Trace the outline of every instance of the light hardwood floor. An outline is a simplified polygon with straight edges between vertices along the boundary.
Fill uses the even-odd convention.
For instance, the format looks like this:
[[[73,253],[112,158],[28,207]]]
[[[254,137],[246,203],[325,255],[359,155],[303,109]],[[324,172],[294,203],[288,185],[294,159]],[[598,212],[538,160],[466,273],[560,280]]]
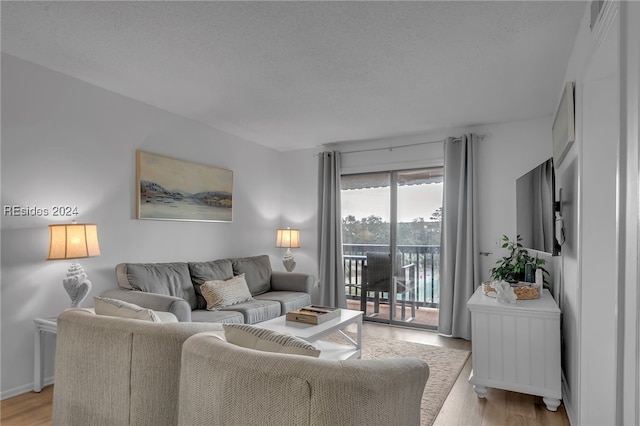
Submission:
[[[451,425],[468,426],[536,425],[545,426],[561,426],[570,424],[563,404],[556,413],[547,410],[541,398],[508,391],[489,389],[485,399],[478,399],[468,381],[471,369],[471,358],[469,358],[445,402],[433,426],[447,426]],[[53,386],[46,386],[41,393],[31,392],[1,401],[1,426],[32,426],[51,425],[51,415]],[[365,322],[363,326],[363,334],[372,335],[413,342],[453,348],[471,350],[470,342],[459,339],[446,338],[432,332]]]

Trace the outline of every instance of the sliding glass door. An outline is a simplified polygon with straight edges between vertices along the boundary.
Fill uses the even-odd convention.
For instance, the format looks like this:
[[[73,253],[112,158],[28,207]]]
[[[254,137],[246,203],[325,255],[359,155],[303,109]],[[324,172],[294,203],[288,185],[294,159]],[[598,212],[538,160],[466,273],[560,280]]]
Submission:
[[[342,176],[342,209],[343,243],[346,290],[349,307],[364,310],[366,320],[378,321],[431,328],[437,328],[439,293],[440,226],[442,207],[442,168],[421,169],[346,175]]]

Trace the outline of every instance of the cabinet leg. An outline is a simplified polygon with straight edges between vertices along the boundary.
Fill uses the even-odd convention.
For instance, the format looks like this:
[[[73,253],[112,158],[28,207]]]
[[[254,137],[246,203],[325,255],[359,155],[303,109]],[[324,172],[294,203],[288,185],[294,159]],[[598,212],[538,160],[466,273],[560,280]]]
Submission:
[[[543,397],[543,400],[546,405],[546,406],[549,411],[553,411],[555,412],[559,406],[561,402],[560,399],[545,397]]]
[[[485,398],[487,391],[487,387],[480,385],[473,385],[473,388],[478,398]]]

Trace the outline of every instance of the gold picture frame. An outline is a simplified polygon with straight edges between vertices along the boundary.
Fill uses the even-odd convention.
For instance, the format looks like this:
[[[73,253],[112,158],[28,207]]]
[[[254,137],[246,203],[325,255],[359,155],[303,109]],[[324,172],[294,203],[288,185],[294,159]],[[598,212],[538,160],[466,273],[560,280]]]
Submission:
[[[216,222],[232,222],[233,214],[233,171],[138,150],[136,154],[136,215],[137,219]]]

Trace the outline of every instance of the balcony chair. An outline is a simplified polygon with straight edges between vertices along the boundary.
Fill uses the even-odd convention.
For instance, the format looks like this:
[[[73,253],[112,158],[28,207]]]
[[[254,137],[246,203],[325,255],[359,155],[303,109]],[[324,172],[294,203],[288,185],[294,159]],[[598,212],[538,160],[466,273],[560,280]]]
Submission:
[[[374,292],[374,315],[379,314],[380,297],[381,293],[388,293],[390,299],[392,294],[391,287],[395,282],[395,294],[401,294],[401,302],[402,309],[401,316],[401,321],[409,321],[415,317],[416,304],[415,303],[416,291],[415,264],[411,264],[403,265],[402,255],[398,253],[396,264],[396,273],[392,275],[391,255],[388,253],[367,252],[366,255],[366,263],[362,273],[361,300],[361,309],[366,317],[367,299],[368,292]],[[406,311],[407,297],[408,295],[411,308],[411,317],[406,319]]]

